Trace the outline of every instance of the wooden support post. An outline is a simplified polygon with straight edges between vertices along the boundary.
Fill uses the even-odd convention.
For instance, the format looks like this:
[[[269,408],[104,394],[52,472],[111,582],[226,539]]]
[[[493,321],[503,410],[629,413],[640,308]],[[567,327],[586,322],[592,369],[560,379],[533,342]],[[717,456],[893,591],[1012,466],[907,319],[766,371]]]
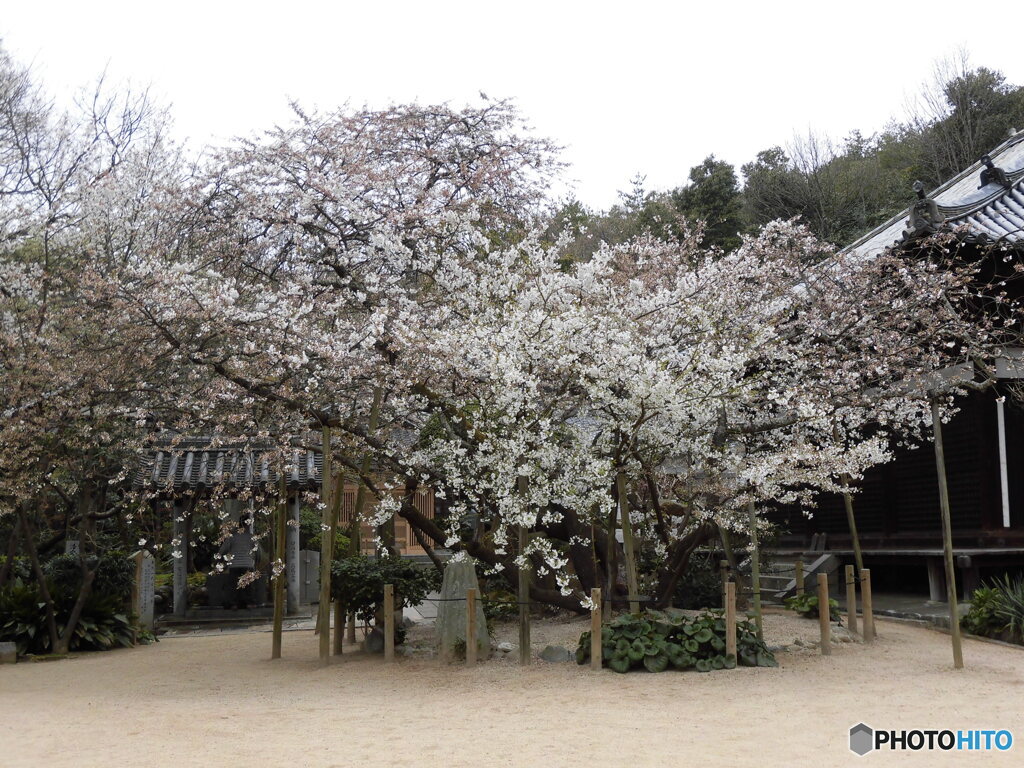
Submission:
[[[865,568],[861,573],[861,596],[862,602],[863,638],[865,642],[872,642],[875,638],[873,614],[871,580],[870,569]]]
[[[392,584],[384,584],[384,643],[385,661],[390,662],[394,661],[395,641],[394,589]]]
[[[858,574],[863,570],[863,559],[857,530],[852,498],[851,492],[844,490],[843,496],[848,525],[850,532],[856,567]],[[844,489],[848,489],[851,481],[849,474],[844,473],[841,477]]]
[[[334,614],[333,655],[342,655],[343,651],[343,638],[345,627],[345,613],[343,603],[339,600],[333,601]]]
[[[751,545],[751,585],[757,634],[758,640],[763,640],[763,622],[760,587],[760,569],[756,511],[754,503],[750,500],[748,507]]]
[[[829,599],[828,576],[824,573],[818,573],[817,578],[818,606],[819,612],[819,621],[821,637],[820,649],[822,655],[831,655],[830,628],[830,616]]]
[[[468,667],[474,667],[477,662],[477,627],[476,604],[477,590],[473,588],[468,588],[466,594],[466,663]]]
[[[848,629],[852,634],[857,632],[856,580],[855,575],[855,570],[853,565],[845,565],[845,572],[847,612]]]
[[[272,659],[281,659],[282,645],[283,619],[285,607],[285,582],[289,575],[287,571],[282,570],[273,579],[274,590],[273,595],[273,618]],[[298,569],[298,563],[286,563],[285,548],[286,550],[288,503],[286,481],[282,471],[279,484],[279,502],[277,506],[277,547],[278,559],[286,569]]]
[[[804,565],[802,560],[797,560],[795,564],[795,573],[796,595],[798,596],[803,595],[805,591],[805,587],[804,583],[805,579],[804,572]]]
[[[736,614],[736,598],[735,583],[731,581],[726,584],[726,599],[725,603],[726,629],[726,655],[732,654],[735,659],[737,655],[737,637]]]
[[[963,660],[960,623],[957,600],[956,574],[953,557],[950,507],[944,457],[944,449],[941,420],[937,395],[933,394],[931,398],[931,408],[934,436],[935,454],[939,485],[940,510],[942,525],[947,597],[949,612],[949,622],[955,669],[961,669],[964,665]]]
[[[602,623],[601,592],[601,588],[592,588],[591,593],[591,600],[592,604],[591,613],[591,666],[593,670],[600,671],[602,667],[603,656],[602,637]]]

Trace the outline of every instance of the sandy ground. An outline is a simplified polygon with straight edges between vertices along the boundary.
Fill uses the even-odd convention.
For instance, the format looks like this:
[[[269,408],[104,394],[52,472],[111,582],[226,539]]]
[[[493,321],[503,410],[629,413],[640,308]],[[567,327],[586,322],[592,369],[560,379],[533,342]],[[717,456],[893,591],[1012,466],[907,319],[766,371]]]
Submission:
[[[965,641],[966,670],[953,671],[948,635],[893,621],[878,621],[880,640],[874,645],[836,644],[829,658],[810,650],[779,652],[780,668],[695,673],[595,673],[583,666],[537,662],[525,670],[508,658],[481,663],[476,669],[446,665],[425,656],[402,657],[392,665],[354,650],[320,669],[315,636],[304,630],[285,634],[285,659],[270,662],[270,634],[257,632],[166,639],[154,646],[79,656],[70,660],[0,667],[0,766],[446,766],[731,766],[954,765],[1024,765],[1024,651],[971,640]],[[873,753],[861,759],[848,751],[848,728],[859,721],[885,728],[1008,728],[1020,742],[1009,753]],[[817,623],[787,615],[766,617],[766,636],[771,645],[816,637]],[[562,620],[534,626],[534,651],[551,642],[573,642],[587,622]],[[503,626],[498,639],[514,639],[515,626]],[[412,644],[427,642],[424,629],[416,629]]]

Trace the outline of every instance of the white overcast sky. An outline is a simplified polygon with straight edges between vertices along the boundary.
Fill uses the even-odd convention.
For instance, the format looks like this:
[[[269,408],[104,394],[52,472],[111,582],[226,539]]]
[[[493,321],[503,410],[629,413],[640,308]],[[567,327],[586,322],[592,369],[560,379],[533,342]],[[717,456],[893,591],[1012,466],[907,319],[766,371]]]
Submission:
[[[738,166],[762,150],[811,129],[839,138],[856,127],[869,134],[902,112],[907,101],[929,77],[935,61],[965,47],[973,64],[1002,70],[1012,83],[1024,84],[1024,49],[1016,42],[1024,21],[1024,2],[1003,1],[773,2],[566,2],[562,0],[375,2],[139,2],[57,2],[2,0],[0,40],[19,61],[30,64],[48,88],[62,99],[106,69],[110,78],[150,86],[158,99],[171,104],[177,133],[195,147],[266,128],[287,118],[289,97],[317,108],[410,101],[466,104],[479,93],[514,98],[535,129],[565,146],[571,182],[582,201],[597,207],[609,206],[635,173],[646,175],[648,189],[668,189],[685,182],[689,168],[711,153]]]

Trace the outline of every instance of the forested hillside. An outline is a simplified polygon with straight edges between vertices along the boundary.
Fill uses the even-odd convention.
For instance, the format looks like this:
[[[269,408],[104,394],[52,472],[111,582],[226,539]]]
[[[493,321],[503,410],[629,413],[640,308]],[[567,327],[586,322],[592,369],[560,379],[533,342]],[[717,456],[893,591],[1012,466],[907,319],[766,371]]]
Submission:
[[[568,247],[568,258],[587,258],[602,240],[616,244],[643,232],[661,239],[684,236],[686,228],[701,220],[705,243],[729,250],[739,243],[739,233],[752,232],[771,220],[798,217],[818,236],[837,245],[847,244],[908,206],[913,196],[911,184],[920,179],[929,190],[971,164],[1008,137],[1012,130],[1024,129],[1024,87],[1009,83],[1001,72],[984,67],[972,68],[963,60],[937,66],[934,84],[922,87],[904,120],[893,119],[883,131],[867,136],[855,128],[839,143],[814,133],[793,139],[788,145],[767,147],[739,169],[711,154],[690,171],[689,179],[669,192],[647,191],[642,176],[634,177],[628,190],[620,193],[620,203],[605,211],[591,211],[577,201],[565,202],[553,216],[552,233],[568,229],[574,239]]]

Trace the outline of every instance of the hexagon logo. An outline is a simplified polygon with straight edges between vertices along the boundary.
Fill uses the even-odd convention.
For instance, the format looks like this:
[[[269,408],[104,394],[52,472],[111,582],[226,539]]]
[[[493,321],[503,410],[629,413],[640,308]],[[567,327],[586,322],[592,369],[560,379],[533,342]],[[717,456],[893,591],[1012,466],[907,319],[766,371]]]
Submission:
[[[851,751],[861,756],[865,755],[873,749],[873,729],[862,722],[850,728],[850,741],[849,746]]]

